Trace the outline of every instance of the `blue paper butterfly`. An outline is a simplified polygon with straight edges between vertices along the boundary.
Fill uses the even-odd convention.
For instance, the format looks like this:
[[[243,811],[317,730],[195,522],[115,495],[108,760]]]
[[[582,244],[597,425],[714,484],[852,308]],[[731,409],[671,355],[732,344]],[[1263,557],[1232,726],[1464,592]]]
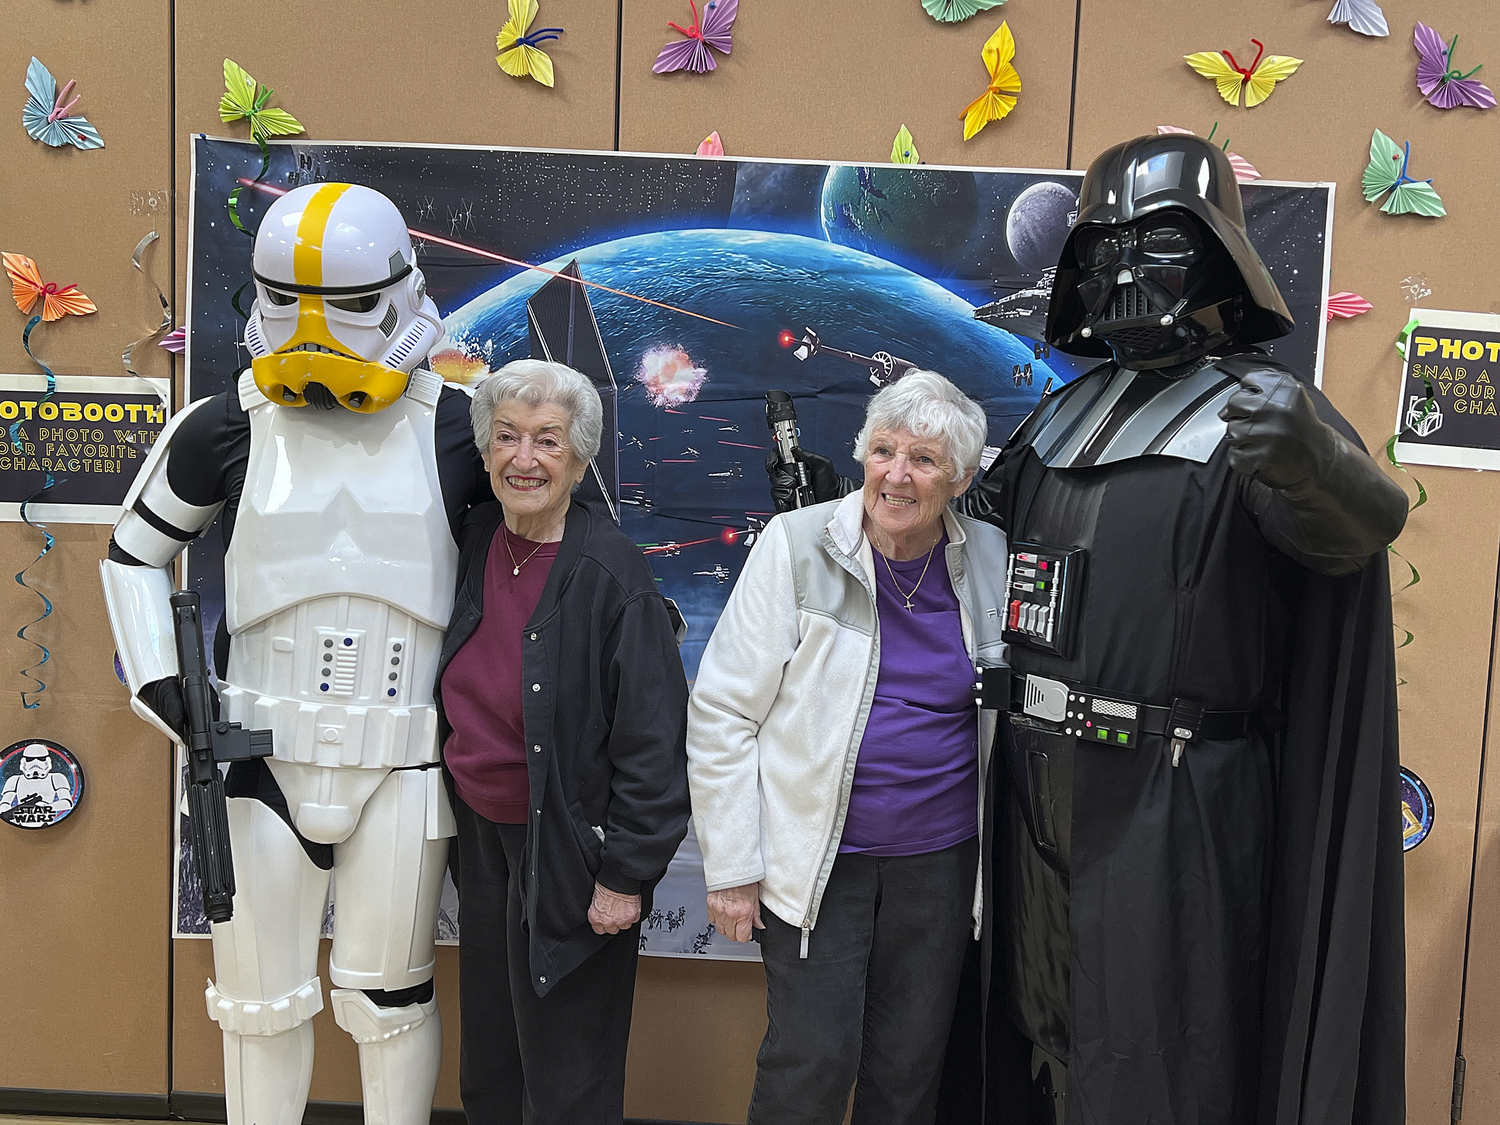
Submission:
[[[54,147],[70,144],[82,150],[102,148],[105,144],[95,127],[83,116],[66,116],[78,99],[65,102],[76,83],[70,80],[59,94],[53,74],[36,58],[32,56],[26,78],[28,98],[22,114],[23,125],[30,136]]]

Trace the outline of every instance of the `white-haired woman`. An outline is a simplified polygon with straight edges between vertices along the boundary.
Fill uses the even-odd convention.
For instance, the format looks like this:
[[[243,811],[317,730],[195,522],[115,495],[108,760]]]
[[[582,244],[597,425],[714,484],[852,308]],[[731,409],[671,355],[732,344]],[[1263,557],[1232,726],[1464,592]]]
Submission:
[[[761,1047],[749,1118],[752,1125],[839,1124],[853,1086],[855,1125],[930,1123],[968,935],[980,925],[982,795],[993,718],[974,703],[976,666],[1003,664],[1001,575],[969,560],[1005,557],[1003,532],[949,510],[977,469],[987,424],[983,410],[938,373],[915,370],[871,398],[854,450],[866,469],[863,491],[772,519],[755,545],[703,655],[689,708],[689,774],[696,831],[704,855],[710,921],[734,941],[759,936],[767,978],[769,1027]]]
[[[608,517],[573,498],[601,441],[602,405],[589,379],[563,364],[523,359],[507,365],[477,386],[472,405],[473,431],[497,501],[470,509],[463,528],[457,597],[439,665],[440,734],[455,798],[462,935],[460,951],[461,1093],[469,1125],[569,1125],[623,1121],[624,1072],[642,911],[686,831],[688,808],[684,747],[686,685],[669,612],[641,552]]]

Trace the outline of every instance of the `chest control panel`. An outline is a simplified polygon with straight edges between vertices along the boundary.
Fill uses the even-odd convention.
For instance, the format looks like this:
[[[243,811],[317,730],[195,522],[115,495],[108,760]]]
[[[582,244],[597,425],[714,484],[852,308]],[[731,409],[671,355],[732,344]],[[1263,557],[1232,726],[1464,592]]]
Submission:
[[[1007,568],[1005,625],[1002,635],[1006,641],[1069,658],[1072,654],[1074,612],[1081,593],[1085,552],[1082,548],[1060,548],[1019,541],[1011,544]]]

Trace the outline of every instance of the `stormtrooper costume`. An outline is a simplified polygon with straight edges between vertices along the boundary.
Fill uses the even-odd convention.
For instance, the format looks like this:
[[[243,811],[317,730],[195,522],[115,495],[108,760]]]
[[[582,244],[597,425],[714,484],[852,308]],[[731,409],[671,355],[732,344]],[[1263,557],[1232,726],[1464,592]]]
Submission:
[[[57,813],[64,813],[72,808],[72,791],[70,781],[65,774],[52,768],[51,753],[45,745],[31,743],[22,750],[18,773],[7,780],[0,794],[0,809],[9,809],[27,801],[38,801],[49,806]]]
[[[330,875],[338,883],[329,993],[336,1022],[358,1042],[366,1121],[383,1125],[426,1125],[441,1055],[441,1029],[432,986],[436,913],[454,821],[439,770],[434,674],[454,595],[457,527],[468,505],[490,493],[472,438],[466,394],[418,366],[443,331],[398,209],[378,191],[327,182],[296,188],[271,205],[256,236],[253,257],[256,297],[244,336],[253,361],[234,390],[194,402],[170,421],[127,495],[102,575],[114,633],[137,713],[180,743],[182,707],[169,605],[171,561],[222,513],[226,606],[214,647],[222,718],[273,731],[273,757],[233,763],[226,779],[236,890],[233,920],[212,926],[216,976],[206,992],[209,1015],[222,1027],[229,1125],[297,1125],[302,1119],[314,1059],[312,1017],[324,1006],[316,954]]]

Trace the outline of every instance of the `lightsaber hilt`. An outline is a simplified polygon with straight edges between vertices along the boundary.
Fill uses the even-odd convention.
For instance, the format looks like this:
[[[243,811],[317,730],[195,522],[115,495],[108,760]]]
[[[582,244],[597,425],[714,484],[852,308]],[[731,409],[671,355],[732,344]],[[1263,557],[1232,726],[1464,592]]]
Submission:
[[[792,468],[797,482],[793,491],[793,498],[797,508],[808,507],[815,502],[812,485],[806,463],[796,455],[800,447],[797,434],[795,405],[789,394],[778,389],[765,392],[767,423],[771,430],[781,464]]]

